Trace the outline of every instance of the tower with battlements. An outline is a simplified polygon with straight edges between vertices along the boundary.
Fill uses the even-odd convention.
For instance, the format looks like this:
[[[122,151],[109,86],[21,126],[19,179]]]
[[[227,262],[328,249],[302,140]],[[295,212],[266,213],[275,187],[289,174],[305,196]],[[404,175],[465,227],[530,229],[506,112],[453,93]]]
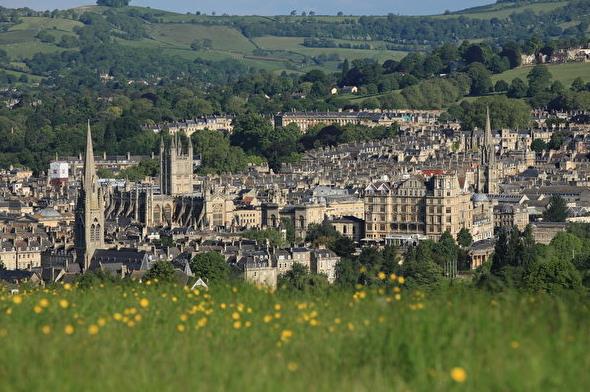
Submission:
[[[179,135],[175,133],[168,148],[166,148],[162,139],[160,146],[160,188],[162,194],[174,196],[179,195],[189,195],[193,193],[193,146],[189,137],[187,149],[185,149]]]

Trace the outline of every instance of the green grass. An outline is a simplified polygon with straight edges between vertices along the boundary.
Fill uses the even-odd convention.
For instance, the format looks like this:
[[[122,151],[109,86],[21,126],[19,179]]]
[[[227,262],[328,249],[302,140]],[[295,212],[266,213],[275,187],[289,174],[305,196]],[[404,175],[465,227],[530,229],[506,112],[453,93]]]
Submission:
[[[84,25],[81,22],[68,19],[58,18],[36,17],[24,17],[20,18],[22,22],[10,28],[11,31],[28,30],[57,30],[71,32],[73,31],[74,27],[80,27]]]
[[[514,13],[520,13],[524,11],[531,11],[538,14],[542,12],[550,12],[567,5],[567,2],[547,2],[543,3],[537,3],[525,4],[517,6],[516,7],[512,4],[507,5],[503,4],[495,4],[487,6],[478,7],[445,15],[439,15],[434,17],[444,19],[451,18],[457,18],[461,16],[476,19],[493,19],[491,18],[505,19]]]
[[[388,59],[394,59],[398,60],[404,57],[408,53],[401,51],[379,50],[350,49],[338,48],[311,48],[303,46],[304,37],[286,37],[266,36],[253,39],[259,47],[263,49],[287,51],[302,54],[308,56],[316,56],[322,54],[338,54],[342,59],[347,58],[351,60],[362,58],[374,58],[382,62]],[[336,41],[361,43],[364,41],[357,41],[335,40]],[[379,46],[383,42],[377,41],[374,43],[370,41],[368,42]]]
[[[553,76],[554,80],[558,80],[567,87],[569,87],[574,79],[580,77],[587,82],[590,82],[590,63],[568,63],[564,64],[546,65]],[[504,80],[509,83],[516,78],[520,78],[525,81],[528,74],[531,71],[532,67],[519,67],[494,76],[493,74],[492,79],[495,83],[498,80]]]
[[[369,290],[357,293],[336,291],[315,295],[273,293],[247,286],[217,288],[196,294],[174,287],[128,285],[81,290],[49,289],[19,296],[19,305],[6,293],[0,301],[0,375],[3,391],[173,391],[177,390],[306,391],[582,391],[590,389],[589,357],[590,336],[587,332],[590,315],[586,297],[565,298],[514,293],[493,297],[483,292],[459,288],[425,295],[419,292],[403,291],[399,302],[392,295]],[[451,378],[451,369],[459,367],[466,372],[466,380],[461,384]],[[59,300],[67,300],[67,309],[59,305]],[[146,307],[140,306],[144,297],[149,302]],[[71,335],[65,333],[67,325],[72,326]]]
[[[196,39],[211,39],[213,44],[214,49],[225,51],[234,51],[243,53],[250,52],[256,47],[244,36],[237,30],[233,28],[222,26],[210,26],[183,24],[158,24],[150,26],[150,33],[154,39],[166,43],[177,46],[185,46],[189,49],[192,42]]]

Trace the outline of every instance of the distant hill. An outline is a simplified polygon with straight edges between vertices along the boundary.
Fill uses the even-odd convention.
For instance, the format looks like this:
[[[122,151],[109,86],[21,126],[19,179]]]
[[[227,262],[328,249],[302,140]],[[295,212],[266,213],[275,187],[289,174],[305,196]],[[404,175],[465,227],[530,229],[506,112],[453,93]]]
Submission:
[[[585,31],[588,26],[580,23],[588,13],[583,1],[573,1],[531,1],[503,2],[441,15],[418,17],[392,15],[377,17],[307,15],[303,16],[277,16],[273,17],[183,14],[143,7],[112,8],[100,6],[86,6],[58,12],[40,12],[0,8],[0,49],[6,51],[10,61],[3,67],[11,73],[31,75],[31,81],[43,75],[34,75],[24,62],[36,54],[79,49],[80,28],[93,23],[86,15],[99,14],[104,15],[108,23],[105,27],[116,43],[132,48],[147,48],[156,49],[167,55],[193,60],[237,60],[247,66],[274,71],[304,72],[317,67],[334,72],[344,59],[372,58],[382,62],[388,59],[398,60],[411,51],[424,51],[442,42],[468,40],[485,40],[519,39],[535,34],[541,37],[575,36],[581,26]],[[310,40],[314,36],[322,39]]]

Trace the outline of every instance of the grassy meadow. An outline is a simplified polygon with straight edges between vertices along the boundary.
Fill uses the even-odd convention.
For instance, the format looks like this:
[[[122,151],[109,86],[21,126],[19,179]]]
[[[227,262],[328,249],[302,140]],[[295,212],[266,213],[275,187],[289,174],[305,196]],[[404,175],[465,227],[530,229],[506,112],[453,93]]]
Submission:
[[[495,296],[465,287],[456,287],[433,293],[405,290],[402,280],[394,279],[381,289],[360,289],[356,292],[335,290],[314,295],[270,290],[244,285],[215,287],[207,291],[149,284],[102,285],[87,289],[66,285],[12,295],[4,292],[0,299],[0,376],[3,391],[95,391],[114,390],[171,391],[175,390],[310,391],[344,390],[349,391],[582,391],[590,388],[590,357],[587,352],[590,342],[587,326],[590,320],[587,298],[582,296],[558,297],[510,293]]]
[[[544,12],[551,12],[568,4],[565,2],[546,1],[548,2],[542,2],[516,5],[512,4],[493,4],[485,6],[471,8],[463,11],[456,12],[446,15],[439,15],[434,17],[441,18],[455,18],[463,16],[468,18],[479,19],[490,19],[494,18],[503,19],[507,18],[514,13],[519,13],[527,11],[533,12],[537,14]]]
[[[575,78],[580,77],[585,80],[590,80],[590,63],[566,63],[562,64],[547,64],[546,66],[552,75],[554,80],[557,80],[564,84],[568,88]],[[492,79],[494,83],[498,80],[504,80],[509,83],[516,78],[520,78],[526,82],[528,73],[532,70],[532,66],[528,66],[526,67],[518,67],[500,74],[493,75]]]

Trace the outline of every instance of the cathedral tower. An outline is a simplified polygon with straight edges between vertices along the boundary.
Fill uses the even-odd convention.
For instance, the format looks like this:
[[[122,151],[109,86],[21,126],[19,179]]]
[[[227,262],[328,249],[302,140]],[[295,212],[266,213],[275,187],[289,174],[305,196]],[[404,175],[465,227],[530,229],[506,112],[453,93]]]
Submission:
[[[179,195],[189,195],[193,193],[193,146],[190,137],[188,139],[188,145],[185,153],[182,143],[177,132],[172,138],[170,145],[167,150],[162,139],[160,147],[160,188],[162,194],[174,196]]]
[[[77,260],[83,271],[89,270],[95,250],[104,248],[104,202],[102,192],[98,184],[98,179],[96,174],[90,125],[89,121],[88,123],[84,169],[81,191],[79,192],[76,209],[75,230],[75,244]]]

